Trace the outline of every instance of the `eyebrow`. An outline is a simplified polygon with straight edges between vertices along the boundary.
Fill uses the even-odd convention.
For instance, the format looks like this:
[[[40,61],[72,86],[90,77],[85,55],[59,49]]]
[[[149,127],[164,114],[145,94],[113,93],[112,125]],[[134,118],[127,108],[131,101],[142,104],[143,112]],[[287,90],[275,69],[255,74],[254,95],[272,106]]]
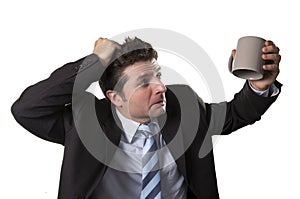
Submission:
[[[157,72],[161,71],[161,66],[158,64],[156,63],[153,65],[155,69],[153,69]]]
[[[144,80],[143,79],[148,77],[152,75],[154,73],[150,72],[146,72],[148,73],[145,73],[141,75],[137,78],[137,82],[138,81]]]
[[[144,78],[146,78],[150,76],[154,73],[155,74],[159,74],[157,73],[161,74],[161,66],[160,66],[157,64],[153,65],[151,66],[153,66],[153,70],[150,71],[152,72],[148,71],[150,72],[146,72],[141,75],[137,78],[138,81]]]

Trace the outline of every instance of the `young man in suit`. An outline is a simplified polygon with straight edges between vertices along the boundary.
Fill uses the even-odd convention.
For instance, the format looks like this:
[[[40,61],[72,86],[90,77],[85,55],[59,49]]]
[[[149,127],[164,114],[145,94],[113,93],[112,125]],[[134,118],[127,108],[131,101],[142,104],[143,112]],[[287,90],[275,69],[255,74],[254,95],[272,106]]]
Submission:
[[[263,79],[254,81],[247,81],[241,91],[237,93],[232,101],[215,104],[204,103],[191,88],[185,85],[175,85],[165,86],[160,79],[161,74],[157,59],[157,53],[150,44],[136,38],[132,39],[127,38],[122,45],[108,39],[100,38],[95,43],[93,54],[74,62],[66,64],[52,73],[50,77],[27,88],[12,106],[12,112],[16,120],[25,128],[32,133],[46,140],[59,143],[65,146],[58,198],[87,198],[91,199],[102,198],[197,198],[210,199],[219,198],[216,179],[211,141],[207,142],[206,139],[215,133],[222,134],[228,134],[242,127],[259,120],[261,116],[276,99],[280,91],[281,84],[276,81],[279,70],[280,55],[279,50],[272,41],[267,41],[262,51],[264,60],[271,60],[270,64],[264,66],[265,73]],[[91,82],[98,81],[106,98],[100,100],[86,91]],[[144,150],[149,145],[145,144],[150,142],[148,163],[153,167],[144,172]],[[207,151],[203,157],[199,157],[199,152],[204,145]],[[140,132],[146,133],[149,129],[150,133],[142,138]]]

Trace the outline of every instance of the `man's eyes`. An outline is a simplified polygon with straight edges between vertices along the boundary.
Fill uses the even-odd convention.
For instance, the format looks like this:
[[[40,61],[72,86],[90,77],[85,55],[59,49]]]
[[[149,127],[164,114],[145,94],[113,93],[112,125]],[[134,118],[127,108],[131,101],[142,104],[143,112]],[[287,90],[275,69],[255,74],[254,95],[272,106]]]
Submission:
[[[141,85],[144,87],[148,86],[150,82],[150,79],[144,79],[140,82],[140,86]]]
[[[162,75],[160,72],[156,74],[156,77],[159,79],[161,79],[161,75]]]
[[[152,76],[152,77],[148,76],[150,77],[145,77],[139,81],[138,85],[145,87],[149,85],[153,77],[154,78],[154,76]],[[161,77],[161,73],[160,72],[156,74],[155,73],[155,78],[159,79],[160,81]]]

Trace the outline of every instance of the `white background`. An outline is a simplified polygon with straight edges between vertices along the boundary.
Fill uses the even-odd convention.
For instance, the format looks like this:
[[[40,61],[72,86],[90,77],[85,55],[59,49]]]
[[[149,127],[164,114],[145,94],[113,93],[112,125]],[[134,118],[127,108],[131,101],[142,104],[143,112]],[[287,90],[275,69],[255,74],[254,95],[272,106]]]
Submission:
[[[1,101],[0,182],[1,198],[16,198],[49,199],[56,198],[63,150],[62,146],[44,141],[32,135],[16,123],[10,112],[10,107],[26,87],[49,76],[52,71],[65,63],[76,60],[92,52],[94,41],[100,36],[108,38],[127,31],[140,28],[164,28],[181,33],[198,43],[208,54],[215,64],[222,78],[227,101],[232,99],[234,93],[242,87],[244,81],[237,78],[227,72],[227,63],[230,52],[235,47],[239,37],[247,35],[257,35],[275,41],[282,51],[281,73],[278,79],[284,84],[281,95],[273,106],[269,109],[260,122],[242,129],[230,135],[220,138],[214,150],[219,191],[221,199],[262,198],[299,198],[300,164],[299,155],[300,149],[298,92],[299,94],[299,38],[300,32],[298,27],[300,15],[296,1],[254,0],[243,1],[239,0],[216,1],[164,1],[160,0],[142,1],[99,1],[53,0],[49,1],[27,0],[1,1],[0,10],[1,31],[0,44],[1,68]]]

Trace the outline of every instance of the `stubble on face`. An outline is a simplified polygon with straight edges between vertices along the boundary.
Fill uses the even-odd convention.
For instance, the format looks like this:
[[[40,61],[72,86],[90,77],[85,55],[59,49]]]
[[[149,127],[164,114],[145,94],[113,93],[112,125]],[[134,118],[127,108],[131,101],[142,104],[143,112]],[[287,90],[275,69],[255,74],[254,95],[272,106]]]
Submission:
[[[123,104],[119,111],[126,117],[135,121],[140,122],[148,122],[154,118],[158,117],[166,112],[165,86],[160,80],[160,68],[157,64],[155,65],[149,61],[144,62],[139,62],[134,65],[127,67],[124,71],[124,76],[120,79],[128,79],[124,84],[122,92],[124,96],[123,100]]]

